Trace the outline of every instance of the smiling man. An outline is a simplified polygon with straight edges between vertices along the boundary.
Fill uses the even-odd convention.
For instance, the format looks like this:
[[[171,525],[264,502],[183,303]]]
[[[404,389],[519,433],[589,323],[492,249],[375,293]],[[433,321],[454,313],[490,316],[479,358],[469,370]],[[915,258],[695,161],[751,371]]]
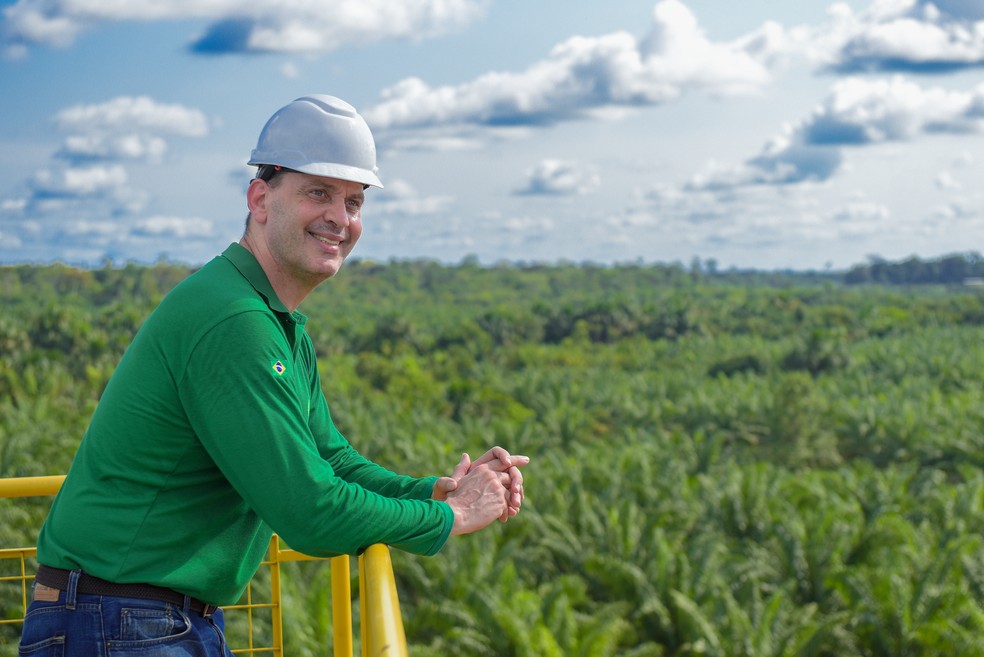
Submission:
[[[260,263],[279,297],[292,310],[319,284],[336,273],[354,247],[362,232],[360,213],[364,198],[363,186],[359,183],[311,175],[281,168],[267,181],[256,178],[246,193],[251,214],[246,233],[240,242]]]
[[[362,457],[335,427],[321,386],[315,353],[298,306],[319,284],[336,274],[360,237],[365,188],[378,186],[374,141],[367,125],[351,106],[337,98],[322,95],[299,98],[275,113],[265,126],[249,163],[260,167],[246,194],[249,211],[244,237],[176,287],[142,325],[107,386],[38,539],[39,568],[21,639],[22,654],[61,654],[71,657],[143,655],[228,656],[221,605],[237,602],[259,564],[274,530],[293,548],[317,556],[359,553],[374,542],[428,556],[439,551],[450,535],[472,532],[518,513],[524,494],[519,468],[529,460],[495,446],[472,464],[466,453],[449,476],[417,478],[394,473]]]

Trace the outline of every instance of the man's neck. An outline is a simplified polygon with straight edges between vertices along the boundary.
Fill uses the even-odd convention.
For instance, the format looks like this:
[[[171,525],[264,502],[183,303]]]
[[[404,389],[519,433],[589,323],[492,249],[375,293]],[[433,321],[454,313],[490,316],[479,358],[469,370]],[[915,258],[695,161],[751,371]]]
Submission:
[[[247,234],[242,237],[239,243],[254,256],[266,275],[271,286],[288,311],[293,312],[299,307],[302,302],[322,281],[313,280],[308,284],[301,283],[281,268],[267,250],[263,248],[261,244],[254,240]]]

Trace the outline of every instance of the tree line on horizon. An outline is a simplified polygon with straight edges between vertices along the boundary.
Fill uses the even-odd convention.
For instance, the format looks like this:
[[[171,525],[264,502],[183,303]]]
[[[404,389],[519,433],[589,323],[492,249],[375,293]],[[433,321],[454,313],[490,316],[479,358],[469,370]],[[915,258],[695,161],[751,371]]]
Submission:
[[[953,254],[937,258],[925,260],[913,256],[900,261],[891,262],[876,256],[871,257],[867,263],[851,267],[844,275],[844,282],[848,284],[860,284],[869,283],[889,285],[918,285],[941,284],[945,285],[984,284],[984,258],[977,251],[959,254]]]
[[[686,268],[681,262],[665,263],[618,263],[607,265],[563,261],[551,264],[501,261],[484,268],[532,271],[547,269],[580,268],[584,269],[611,268],[616,270],[651,269],[678,275],[685,272],[692,276],[747,283],[778,284],[831,281],[852,285],[865,284],[888,285],[975,285],[984,282],[984,258],[977,250],[922,259],[914,255],[894,262],[877,255],[868,256],[867,262],[853,265],[842,271],[830,270],[774,270],[732,267],[722,270],[716,259],[694,257]],[[36,268],[52,268],[57,271],[76,272],[65,276],[69,279],[76,278],[76,288],[86,276],[78,272],[91,272],[97,283],[107,280],[114,269],[151,269],[160,275],[180,278],[197,269],[196,265],[171,261],[163,256],[152,264],[129,262],[119,265],[107,257],[99,266],[80,266],[62,263],[0,265],[5,285],[20,285],[19,277],[30,280]],[[392,260],[387,263],[380,263],[370,259],[353,258],[347,268],[406,264],[462,270],[483,268],[476,255],[468,255],[457,264],[443,264],[425,259],[417,260]],[[72,283],[61,282],[71,288]]]

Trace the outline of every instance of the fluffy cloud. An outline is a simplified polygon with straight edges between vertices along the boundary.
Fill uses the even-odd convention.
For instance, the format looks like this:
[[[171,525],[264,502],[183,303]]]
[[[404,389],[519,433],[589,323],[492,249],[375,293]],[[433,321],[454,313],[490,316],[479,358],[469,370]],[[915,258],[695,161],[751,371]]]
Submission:
[[[160,103],[148,97],[129,97],[123,96],[103,103],[73,106],[59,112],[55,119],[60,130],[69,133],[59,153],[60,157],[74,161],[130,159],[158,159],[167,151],[165,137],[174,136],[199,138],[208,135],[208,121],[200,111],[175,104]]]
[[[805,184],[793,190],[785,187],[765,186],[737,187],[723,194],[716,190],[683,190],[667,187],[654,190],[645,203],[625,212],[608,217],[605,239],[620,240],[627,253],[637,251],[648,245],[657,250],[662,243],[672,245],[675,253],[700,253],[754,262],[761,260],[763,252],[770,252],[778,266],[800,269],[820,266],[817,253],[837,253],[838,267],[857,261],[866,253],[885,248],[886,236],[912,235],[921,224],[898,217],[884,204],[859,194],[852,198],[832,198],[824,186]]]
[[[421,196],[407,181],[400,179],[387,181],[385,188],[370,198],[365,206],[363,214],[367,216],[393,215],[402,216],[412,215],[417,216],[431,216],[445,211],[453,202],[453,197],[447,196]]]
[[[56,157],[64,161],[37,171],[27,182],[31,195],[24,205],[39,213],[63,212],[66,204],[84,202],[110,205],[101,211],[113,213],[131,211],[142,208],[145,202],[145,193],[127,187],[128,176],[123,162],[135,160],[155,161],[167,151],[166,136],[201,137],[208,133],[207,121],[202,112],[179,105],[159,103],[147,97],[119,97],[103,103],[72,106],[58,113],[54,120],[61,131],[69,133]]]
[[[527,195],[557,195],[561,196],[586,194],[595,191],[600,184],[600,177],[593,168],[574,162],[551,159],[547,159],[538,164],[535,168],[528,172],[528,180],[526,186],[517,193]]]
[[[387,147],[409,147],[402,132],[412,133],[415,147],[427,147],[424,132],[442,136],[472,137],[477,126],[487,130],[550,125],[562,121],[611,116],[613,112],[669,102],[690,91],[729,94],[757,91],[770,81],[770,69],[795,57],[805,56],[821,68],[838,71],[885,70],[915,70],[927,72],[984,64],[984,5],[974,0],[882,0],[858,15],[845,3],[836,3],[828,9],[829,21],[824,25],[786,28],[773,22],[730,42],[712,42],[707,38],[690,10],[679,0],[661,0],[654,6],[652,27],[641,39],[622,31],[595,37],[575,36],[553,47],[548,57],[519,72],[490,72],[462,84],[433,87],[420,78],[407,78],[383,91],[380,102],[364,113]],[[819,175],[828,175],[838,167],[838,155],[811,149],[801,152],[792,147],[785,153],[793,166],[816,165]],[[826,129],[818,122],[816,130]]]
[[[980,133],[984,127],[984,84],[969,92],[946,90],[938,87],[924,88],[900,75],[889,79],[847,78],[836,83],[827,98],[804,121],[788,126],[765,146],[760,154],[736,167],[712,167],[692,179],[691,188],[717,189],[750,184],[784,184],[826,180],[838,172],[843,160],[843,148],[911,139],[921,134],[943,133]]]
[[[206,238],[215,235],[215,228],[213,222],[198,218],[193,218],[169,216],[153,216],[135,221],[129,226],[129,232],[134,235],[155,238],[162,237],[183,240],[190,238]]]
[[[67,108],[58,113],[55,119],[63,131],[91,130],[144,131],[191,137],[205,136],[209,130],[205,116],[198,110],[187,108],[181,105],[160,103],[146,96],[136,97],[122,96],[100,104],[78,105]]]
[[[547,58],[518,73],[490,72],[462,85],[432,87],[419,78],[407,78],[383,91],[381,102],[363,112],[376,131],[411,129],[418,133],[423,128],[455,126],[459,129],[477,126],[492,128],[550,125],[562,121],[595,116],[615,108],[629,109],[668,102],[693,89],[718,95],[755,91],[769,80],[768,71],[737,42],[719,43],[708,41],[691,12],[678,0],[661,0],[654,8],[652,29],[642,40],[624,31],[596,37],[575,36],[554,47]]]
[[[108,196],[125,185],[127,178],[125,170],[120,166],[103,167],[96,166],[84,168],[65,168],[58,170],[44,169],[35,173],[30,183],[36,197],[47,198],[68,198]]]
[[[471,22],[484,11],[488,0],[405,0],[395,3],[384,0],[337,0],[327,11],[325,4],[316,0],[257,0],[245,4],[236,0],[132,0],[108,2],[97,0],[19,0],[3,10],[5,25],[4,43],[15,50],[31,44],[69,46],[81,32],[107,22],[134,21],[175,21],[193,19],[210,21],[205,30],[192,44],[192,50],[205,53],[248,52],[308,52],[329,51],[340,47],[394,38],[417,40],[438,35]]]
[[[943,171],[938,174],[935,179],[935,183],[938,188],[942,190],[948,190],[957,191],[961,189],[962,187],[961,183],[948,171]]]
[[[829,22],[825,25],[787,28],[771,22],[744,38],[746,49],[764,61],[772,61],[802,54],[823,69],[840,73],[875,72],[883,71],[937,73],[984,64],[984,5],[978,0],[876,0],[869,8],[855,14],[845,2],[834,3],[828,10]]]
[[[162,216],[133,219],[143,212],[150,199],[148,191],[131,187],[129,169],[135,162],[155,166],[166,151],[170,137],[199,138],[208,134],[208,121],[200,111],[179,105],[162,103],[146,97],[118,97],[102,103],[78,105],[66,108],[53,117],[56,127],[67,135],[53,161],[33,173],[24,183],[25,195],[0,204],[0,213],[33,218],[31,225],[18,220],[5,235],[6,246],[17,240],[25,251],[23,257],[30,257],[32,251],[55,247],[67,254],[70,249],[81,259],[83,253],[74,248],[83,242],[95,254],[124,253],[131,249],[151,249],[164,238],[195,241],[214,236],[214,226],[208,221]],[[45,237],[30,231],[42,226]]]
[[[882,204],[869,201],[852,201],[834,210],[828,223],[836,237],[849,237],[876,236],[892,229],[892,215],[889,209]]]
[[[162,138],[154,136],[133,134],[87,134],[85,135],[71,135],[66,138],[59,155],[65,159],[78,160],[97,159],[101,160],[120,159],[159,159],[167,151],[167,142]]]

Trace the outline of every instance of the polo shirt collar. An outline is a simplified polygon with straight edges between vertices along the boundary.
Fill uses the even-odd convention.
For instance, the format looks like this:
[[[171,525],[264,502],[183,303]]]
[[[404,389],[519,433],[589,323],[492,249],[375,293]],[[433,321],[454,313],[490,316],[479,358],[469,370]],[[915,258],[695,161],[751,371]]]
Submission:
[[[306,317],[298,311],[290,312],[279,298],[273,289],[266,274],[253,254],[239,243],[233,242],[221,255],[229,260],[241,274],[264,299],[271,310],[290,316],[297,323],[303,325],[306,321]]]

